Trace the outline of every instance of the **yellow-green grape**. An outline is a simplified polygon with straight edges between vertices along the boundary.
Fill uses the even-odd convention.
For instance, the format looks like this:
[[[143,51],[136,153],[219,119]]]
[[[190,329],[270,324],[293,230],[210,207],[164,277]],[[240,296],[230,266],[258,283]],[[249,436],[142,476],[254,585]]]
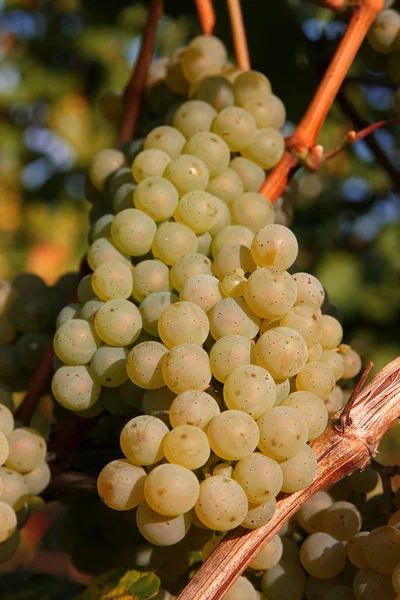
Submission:
[[[24,480],[27,485],[28,489],[29,495],[38,495],[43,492],[50,482],[51,478],[51,472],[49,467],[45,459],[41,464],[29,472],[24,474]]]
[[[179,292],[181,292],[187,280],[196,275],[206,274],[207,275],[212,275],[210,259],[199,253],[192,253],[184,256],[177,260],[171,268],[170,275],[172,286]]]
[[[321,319],[322,329],[322,335],[319,341],[324,350],[327,349],[333,349],[338,347],[342,339],[343,335],[343,330],[341,325],[339,321],[333,317],[329,315],[322,315]]]
[[[187,468],[177,464],[163,464],[153,468],[145,480],[144,491],[146,501],[153,510],[165,516],[172,517],[184,514],[191,510],[195,505],[199,495],[199,482],[195,474]]]
[[[216,207],[216,217],[213,226],[209,229],[209,233],[214,237],[221,231],[231,225],[231,215],[228,207],[225,202],[219,198],[215,197]]]
[[[301,371],[306,364],[307,358],[307,346],[302,336],[292,329],[285,327],[276,327],[265,332],[259,339],[256,345],[255,352],[255,357],[257,364],[265,369],[276,379],[284,379],[292,377]]]
[[[178,157],[181,153],[184,145],[186,141],[184,136],[176,128],[164,125],[163,126],[155,127],[146,137],[144,141],[144,149],[155,149],[160,150],[167,154],[172,160]]]
[[[179,201],[175,214],[175,220],[185,225],[198,234],[203,233],[211,229],[215,223],[217,218],[217,199],[206,191],[197,190],[184,194]]]
[[[187,95],[189,87],[189,84],[184,75],[182,69],[182,57],[188,48],[186,46],[182,46],[175,49],[169,58],[165,75],[165,82],[170,89],[177,94],[182,95]]]
[[[212,256],[215,258],[223,247],[230,244],[238,244],[250,248],[254,237],[254,233],[246,227],[239,225],[230,225],[219,232],[215,237],[212,244]]]
[[[329,366],[334,374],[336,382],[343,376],[344,370],[344,362],[342,357],[339,353],[332,350],[323,350],[319,361]]]
[[[239,525],[245,519],[248,508],[248,502],[245,493],[241,487],[237,482],[230,478],[219,476],[212,476],[201,482],[199,497],[195,506],[195,511],[198,518],[205,526],[218,531],[229,531]]]
[[[256,422],[247,414],[238,410],[228,410],[217,415],[208,425],[207,433],[212,451],[224,460],[239,460],[251,454],[255,449],[259,441],[259,432]]]
[[[254,118],[258,128],[264,128],[271,127],[278,130],[281,129],[284,124],[286,116],[286,112],[284,104],[277,96],[270,94],[269,96],[262,98],[255,99],[247,101],[244,105],[244,109],[250,113]]]
[[[269,501],[259,504],[255,504],[249,503],[248,507],[248,511],[244,521],[240,524],[244,527],[248,529],[256,529],[266,524],[272,517],[275,511],[276,507],[276,500],[275,498]]]
[[[158,335],[158,321],[160,316],[165,309],[174,303],[178,302],[179,298],[173,293],[165,291],[151,293],[140,304],[139,309],[142,320],[144,332],[145,331],[156,338]]]
[[[235,98],[235,103],[239,106],[244,106],[249,100],[265,100],[271,93],[271,85],[268,79],[262,73],[255,71],[247,71],[240,74],[233,83]]]
[[[8,435],[7,439],[9,448],[9,453],[6,463],[6,467],[22,473],[31,471],[40,465],[45,459],[47,449],[45,440],[40,434],[33,429],[21,427],[16,429]]]
[[[13,508],[8,504],[0,500],[0,543],[2,543],[9,539],[13,534],[17,527],[17,517],[15,512]]]
[[[230,168],[234,170],[238,174],[241,179],[243,184],[243,192],[258,192],[265,179],[265,172],[256,162],[244,157],[238,156],[233,159],[230,164]]]
[[[188,390],[176,396],[171,405],[169,414],[171,424],[174,428],[183,425],[191,425],[203,429],[208,425],[210,421],[220,413],[219,407],[214,398],[205,392],[194,390]]]
[[[131,256],[141,256],[149,252],[151,247],[152,242],[157,229],[155,222],[148,215],[141,211],[133,208],[120,211],[115,217],[111,229],[112,237],[115,244],[125,252]]]
[[[288,406],[294,408],[302,413],[307,422],[308,428],[308,441],[315,439],[321,435],[325,431],[329,416],[325,404],[321,398],[315,394],[303,391],[301,392],[295,392],[290,394],[282,401],[281,406]]]
[[[241,195],[237,195],[230,206],[233,224],[241,225],[247,227],[256,234],[252,246],[252,254],[254,247],[259,248],[257,239],[260,235],[260,228],[265,228],[265,226],[276,227],[282,227],[277,225],[271,225],[275,219],[275,212],[272,204],[262,195],[256,192],[247,192]],[[279,261],[269,260],[271,266],[280,266]],[[270,266],[266,264],[258,263],[257,264],[263,266]],[[253,258],[255,259],[254,253]]]
[[[229,374],[225,381],[223,392],[225,403],[229,409],[243,411],[249,414],[252,418],[256,420],[267,411],[274,406],[276,398],[276,388],[275,383],[271,375],[264,369],[256,365],[244,364],[242,364]],[[213,350],[221,340],[214,345]]]
[[[222,72],[222,76],[226,79],[231,83],[233,84],[234,80],[242,73],[244,72],[244,70],[236,66],[232,63],[228,62],[225,67],[224,71]]]
[[[142,180],[137,186],[134,192],[133,199],[136,208],[145,213],[155,221],[164,221],[170,219],[176,210],[179,198],[177,190],[171,182],[164,178],[159,176],[153,176]]]
[[[288,379],[275,379],[276,389],[276,397],[275,406],[276,406],[280,405],[285,398],[289,395],[290,391],[290,380]]]
[[[142,319],[138,308],[131,302],[127,300],[118,298],[101,304],[95,314],[94,319],[94,323],[97,335],[107,344],[111,346],[127,346],[133,343],[138,337],[142,328]]]
[[[91,368],[94,375],[101,385],[112,388],[118,387],[128,380],[128,375],[126,371],[126,358],[129,351],[125,348],[104,345],[95,352],[91,361]]]
[[[387,64],[386,71],[387,69],[387,74],[392,80],[396,85],[400,85],[400,70],[399,66],[400,62],[400,51],[390,53]]]
[[[223,246],[214,259],[213,266],[213,273],[222,281],[225,276],[237,273],[251,274],[256,269],[256,265],[253,260],[249,248],[240,244],[228,244]]]
[[[169,348],[186,343],[197,344],[202,345],[209,333],[209,325],[206,313],[197,305],[190,302],[182,301],[170,305],[161,313],[158,323],[158,329],[159,335],[164,344]]]
[[[363,544],[363,549],[364,555],[371,568],[380,573],[384,573],[391,574],[400,560],[400,530],[392,526],[382,526],[373,530]]]
[[[355,505],[349,502],[343,501],[335,502],[323,512],[322,519],[323,530],[337,539],[343,541],[348,541],[357,533],[361,530],[362,521],[360,513]]]
[[[323,400],[328,400],[329,397],[335,386],[335,377],[331,368],[327,365],[321,362],[308,362],[298,373],[296,379],[296,386],[298,391],[306,391],[315,393]]]
[[[106,301],[118,298],[121,299],[126,299],[130,297],[132,292],[132,273],[129,267],[117,261],[108,261],[98,266],[92,276],[91,282],[93,290],[98,297]]]
[[[13,431],[14,427],[14,418],[12,413],[10,409],[5,405],[1,401],[2,399],[0,394],[0,432],[4,433],[5,436],[7,436]]]
[[[9,446],[7,438],[5,434],[1,431],[0,432],[0,466],[4,464],[7,460],[9,455]]]
[[[178,395],[187,390],[197,390],[202,391],[207,388],[212,377],[207,353],[198,345],[189,343],[186,343],[175,346],[169,351],[162,364],[162,372],[166,385]]]
[[[247,366],[254,362],[254,345],[249,338],[241,335],[227,335],[218,339],[211,349],[210,354],[210,364],[213,375],[218,381],[225,383],[229,375],[242,365]]]
[[[392,584],[392,577],[388,574],[381,574],[367,568],[361,568],[356,574],[353,581],[353,589],[355,600],[363,600],[367,598],[383,600],[395,600],[395,593]]]
[[[92,287],[92,275],[88,274],[83,277],[78,284],[77,289],[77,293],[78,299],[81,305],[83,305],[90,300],[96,298],[96,294]]]
[[[70,410],[77,411],[85,410],[93,406],[97,401],[100,395],[101,390],[101,386],[95,379],[93,374],[90,368],[86,366],[61,366],[54,374],[52,380],[52,392],[55,398],[61,405]]]
[[[171,161],[171,159],[169,155],[161,150],[157,149],[147,149],[139,153],[134,160],[132,166],[132,173],[135,181],[138,183],[148,177],[155,176],[162,176],[166,168]]]
[[[153,390],[146,390],[143,395],[142,404],[142,409],[144,413],[161,419],[166,425],[170,424],[169,414],[172,403],[176,396],[170,389],[164,386],[164,387]]]
[[[225,141],[230,151],[235,152],[240,151],[249,145],[257,130],[257,126],[254,118],[245,110],[237,106],[233,106],[222,109],[215,118],[212,124],[212,130]]]
[[[191,83],[210,75],[215,75],[221,72],[227,60],[227,52],[223,43],[216,37],[209,35],[202,35],[194,38],[189,44],[186,50],[182,56],[182,70],[186,79]]]
[[[202,254],[206,256],[210,256],[211,252],[212,237],[210,233],[209,232],[205,232],[202,234],[197,235],[198,245],[198,247],[197,252]]]
[[[29,493],[28,487],[23,476],[17,471],[1,466],[0,469],[0,480],[3,484],[1,496],[1,501],[4,502],[12,507],[17,511],[22,507]]]
[[[288,327],[297,331],[305,340],[308,345],[318,343],[322,333],[321,318],[320,311],[310,306],[296,306],[296,305],[284,315],[280,322],[280,326]]]
[[[300,551],[300,559],[304,569],[314,577],[321,579],[326,579],[334,577],[340,574],[344,567],[346,562],[346,551],[344,545],[339,541],[330,535],[324,532],[316,532],[307,537],[302,544]]]
[[[139,505],[144,499],[144,485],[146,477],[146,473],[144,469],[138,466],[131,464],[127,459],[118,459],[109,463],[103,468],[98,477],[97,484],[98,493],[102,501],[109,507],[115,510],[129,510]]]
[[[317,278],[308,273],[302,272],[298,272],[293,275],[293,279],[295,280],[297,287],[297,292],[296,305],[305,305],[314,307],[315,309],[319,309],[323,304],[325,296],[324,288]]]
[[[111,238],[100,237],[89,246],[87,254],[88,263],[91,269],[94,270],[101,264],[107,261],[113,260],[114,261],[118,261],[130,267],[131,263],[129,255],[119,250],[114,244]]]
[[[179,542],[184,538],[190,529],[192,517],[190,512],[173,518],[164,516],[152,510],[146,502],[142,502],[137,509],[136,520],[138,528],[143,537],[149,542],[157,546],[170,546]]]
[[[379,476],[376,470],[370,467],[366,467],[363,471],[356,471],[352,473],[349,477],[349,482],[351,489],[360,494],[366,494],[373,491],[377,485],[379,480]]]
[[[164,440],[164,451],[166,459],[171,463],[180,465],[190,470],[194,470],[203,466],[209,458],[210,454],[210,447],[207,436],[201,428],[190,425],[184,424],[176,427],[168,433]]]
[[[163,441],[169,430],[163,421],[155,417],[147,415],[142,415],[129,420],[121,431],[120,440],[121,449],[126,458],[132,463],[136,465],[151,465],[157,463],[164,457],[163,446]]]
[[[331,417],[344,407],[345,403],[346,403],[344,397],[343,391],[341,387],[336,385],[325,402],[326,407],[328,411],[329,418]]]
[[[100,338],[98,336],[93,325],[82,319],[72,319],[67,321],[57,329],[53,342],[54,350],[58,358],[64,363],[70,365],[81,365],[89,363],[94,354],[101,344]]]
[[[229,206],[237,195],[243,194],[244,190],[244,185],[238,173],[232,167],[226,167],[215,177],[210,180],[206,189],[211,194],[218,197]]]
[[[318,531],[323,531],[322,517],[327,508],[329,508],[333,503],[332,497],[327,492],[320,490],[311,496],[299,509],[296,514],[296,518],[303,529],[308,533],[314,533]]]
[[[63,308],[61,310],[58,314],[56,321],[56,329],[58,329],[62,324],[71,319],[79,318],[79,315],[82,307],[80,303],[69,303]]]
[[[341,353],[344,365],[344,371],[341,378],[347,379],[355,377],[360,371],[362,366],[361,358],[357,352],[351,349],[347,352]]]
[[[308,357],[307,362],[312,362],[319,361],[322,355],[323,351],[323,349],[320,343],[315,343],[308,346]],[[311,307],[308,307],[313,310],[315,310]],[[305,306],[304,306],[301,308],[305,308]]]
[[[198,305],[206,312],[223,299],[219,287],[219,280],[215,277],[206,274],[191,276],[185,283],[180,293],[180,300],[192,302]]]
[[[228,297],[221,300],[212,307],[208,313],[211,334],[214,339],[218,340],[222,337],[228,335],[240,335],[252,339],[258,334],[261,319],[250,309],[242,298],[238,297]]]
[[[281,463],[280,464],[283,474],[282,492],[291,493],[302,490],[308,486],[314,478],[317,470],[317,459],[312,449],[306,444],[296,455]]]
[[[275,535],[259,553],[255,557],[249,564],[249,567],[254,569],[259,570],[269,569],[276,565],[281,559],[283,552],[283,546],[281,538],[279,535]]]
[[[222,293],[225,297],[233,297],[244,296],[247,284],[247,279],[243,276],[239,274],[231,274],[225,276],[221,282],[220,288]]]
[[[257,422],[260,434],[259,447],[264,454],[279,461],[284,461],[294,456],[305,447],[308,437],[308,426],[304,415],[294,408],[280,405],[269,410],[262,415]]]
[[[145,389],[157,389],[165,385],[162,373],[162,366],[165,357],[168,353],[168,349],[162,344],[156,341],[148,341],[137,344],[129,353],[127,357],[126,369],[129,377],[134,384]]]
[[[98,220],[94,222],[91,228],[90,233],[91,238],[92,242],[100,238],[111,238],[111,224],[114,218],[114,214],[106,214],[101,216]]]
[[[112,205],[114,213],[117,214],[123,210],[135,207],[133,206],[133,197],[136,187],[136,183],[127,183],[122,185],[113,193],[112,198]]]
[[[160,260],[143,260],[136,265],[132,273],[132,296],[139,302],[143,301],[146,297],[155,292],[159,292],[161,291],[168,292],[172,291],[172,286],[170,282],[170,273],[168,267]]]
[[[233,477],[233,468],[230,464],[225,462],[221,462],[216,465],[213,470],[212,473],[213,476]]]
[[[227,107],[234,105],[234,94],[232,85],[226,78],[216,75],[203,78],[200,82],[196,81],[194,84],[195,88],[194,92],[190,94],[192,99],[204,101],[209,104],[218,112]]]
[[[258,600],[258,593],[251,582],[246,578],[242,576],[235,580],[228,590],[222,597],[221,595],[221,600],[242,600],[244,597],[247,600]]]
[[[283,225],[273,224],[267,224],[259,230],[254,237],[251,249],[252,257],[258,266],[267,267],[277,267],[281,269],[287,269],[292,266],[297,257],[298,251],[298,243],[296,238],[292,231]]]
[[[152,251],[155,258],[158,258],[168,265],[171,266],[180,258],[188,254],[197,252],[198,242],[196,235],[190,228],[183,224],[171,222],[165,222],[160,225],[155,234],[152,246]]]
[[[101,191],[106,180],[113,172],[122,167],[125,163],[125,156],[121,151],[113,149],[105,149],[95,154],[89,167],[88,175],[91,182],[97,190]]]
[[[188,139],[195,134],[202,131],[210,131],[212,123],[217,113],[215,109],[209,104],[203,101],[197,100],[189,100],[191,101],[184,102],[176,111],[173,117],[173,127],[177,129],[186,139]]]
[[[261,504],[265,502],[269,502],[277,496],[281,489],[283,478],[282,471],[278,463],[271,458],[259,452],[255,452],[238,461],[235,467],[233,477],[241,486],[245,492],[250,503],[257,504]]]
[[[252,311],[261,317],[273,319],[285,315],[293,306],[296,299],[296,284],[291,275],[285,270],[275,267],[262,267],[253,272],[249,277],[245,293],[245,297],[248,305]]]
[[[379,53],[384,54],[390,54],[395,51],[400,49],[400,14],[394,10],[388,9],[390,10],[384,10],[378,14],[375,20],[372,24],[368,32],[367,37],[369,43],[372,48]]]
[[[183,149],[183,153],[196,156],[205,162],[209,172],[210,178],[216,177],[229,165],[230,159],[230,149],[227,144],[221,136],[208,131],[201,131],[191,136],[186,143]]]
[[[266,598],[285,600],[302,600],[304,596],[304,592],[306,584],[306,577],[302,568],[297,564],[291,561],[281,561],[270,569],[266,570],[261,579],[261,586]]]

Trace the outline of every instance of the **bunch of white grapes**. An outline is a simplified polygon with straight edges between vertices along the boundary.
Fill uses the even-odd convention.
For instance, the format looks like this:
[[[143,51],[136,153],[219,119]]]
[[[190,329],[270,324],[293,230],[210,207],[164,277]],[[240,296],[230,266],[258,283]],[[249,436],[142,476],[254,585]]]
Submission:
[[[367,38],[370,45],[378,54],[382,60],[380,66],[384,68],[388,76],[396,85],[400,85],[400,16],[399,12],[393,9],[387,9],[379,13],[369,30]]]

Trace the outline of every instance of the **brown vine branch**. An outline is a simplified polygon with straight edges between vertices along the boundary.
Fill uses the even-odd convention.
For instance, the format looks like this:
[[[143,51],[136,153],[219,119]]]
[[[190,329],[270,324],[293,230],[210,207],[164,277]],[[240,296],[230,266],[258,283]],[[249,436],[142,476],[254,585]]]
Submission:
[[[31,419],[36,408],[40,398],[43,393],[44,389],[51,377],[53,372],[53,359],[54,353],[52,340],[47,347],[38,369],[33,376],[30,382],[24,398],[16,412],[16,418],[26,425],[29,425]]]
[[[146,82],[149,65],[151,64],[154,49],[158,24],[160,18],[163,12],[163,0],[151,0],[148,18],[144,29],[139,56],[131,77],[125,89],[123,105],[123,111],[118,146],[120,147],[126,142],[134,137],[137,121],[142,103]]]
[[[63,494],[72,495],[83,495],[97,493],[97,482],[95,478],[80,472],[74,471],[67,471],[60,473],[53,471],[51,481],[44,494],[46,498],[51,498],[53,499]]]
[[[310,496],[320,489],[330,485],[357,469],[363,469],[375,454],[379,441],[398,416],[400,409],[400,358],[397,358],[378,373],[371,382],[355,399],[352,410],[352,424],[348,426],[344,434],[336,431],[331,424],[321,436],[310,444],[316,454],[318,462],[317,473],[312,483],[304,490],[291,494],[281,494],[278,500],[276,511],[269,523],[263,527],[252,531],[239,527],[227,534],[223,541],[195,575],[180,595],[177,600],[219,600],[230,586],[256,555]]]
[[[244,70],[250,70],[251,66],[248,48],[246,31],[244,23],[240,0],[227,0],[227,4],[232,34],[236,62],[238,67]]]
[[[337,421],[333,423],[333,427],[340,433],[345,433],[346,428],[352,425],[352,419],[350,415],[352,409],[355,401],[359,395],[364,386],[370,372],[374,365],[374,364],[371,360],[367,366],[350,396]]]
[[[214,30],[216,21],[216,17],[212,0],[195,0],[195,3],[197,11],[200,24],[203,34],[208,35],[212,35]]]

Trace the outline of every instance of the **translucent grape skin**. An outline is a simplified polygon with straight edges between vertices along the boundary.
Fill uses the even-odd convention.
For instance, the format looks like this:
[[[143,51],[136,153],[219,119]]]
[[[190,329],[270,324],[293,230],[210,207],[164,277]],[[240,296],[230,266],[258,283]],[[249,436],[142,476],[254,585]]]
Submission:
[[[149,253],[153,239],[157,229],[155,222],[148,214],[134,208],[129,208],[119,212],[115,217],[111,227],[111,232],[112,238],[115,243],[122,251],[131,256],[142,256]]]
[[[146,501],[153,510],[165,516],[172,517],[184,514],[191,510],[194,506],[199,496],[200,487],[196,475],[188,469],[180,465],[174,464],[162,464],[151,470],[144,483],[144,492]]]
[[[318,531],[323,531],[322,517],[326,509],[330,507],[333,503],[332,497],[326,491],[320,490],[311,496],[300,508],[296,514],[297,519],[302,528],[308,533],[314,533]]]
[[[239,484],[230,478],[218,476],[212,476],[201,482],[199,496],[195,506],[196,515],[205,526],[218,531],[228,531],[233,529],[241,523],[246,516],[248,508],[248,502],[245,493]]]
[[[285,148],[284,138],[279,131],[271,127],[258,129],[244,149],[242,150],[242,154],[246,157],[251,159],[265,169],[271,169],[278,163],[282,156]]]
[[[201,131],[209,131],[214,118],[217,114],[216,110],[206,102],[199,100],[191,100],[182,104],[175,113],[173,120],[173,126],[181,132],[186,139],[188,139],[193,135]]]
[[[144,469],[138,466],[130,464],[128,460],[124,459],[119,459],[110,462],[103,468],[98,477],[97,484],[98,493],[100,497],[106,505],[115,510],[129,510],[139,505],[144,499],[144,484],[146,477],[146,473]]]
[[[300,372],[305,368],[308,354],[306,342],[303,337],[294,330],[286,327],[276,327],[267,331],[261,336],[256,344],[255,353],[255,357],[257,364],[265,369],[276,379],[285,379],[293,376]]]
[[[241,600],[245,598],[248,600],[258,600],[257,592],[253,585],[246,577],[240,576],[230,587],[226,593],[221,596],[221,600]]]
[[[283,550],[283,546],[281,538],[279,535],[275,535],[259,553],[255,557],[248,566],[254,569],[259,570],[269,569],[276,565],[280,560],[282,556]]]
[[[129,420],[121,431],[120,442],[121,450],[129,461],[134,464],[140,466],[151,465],[159,461],[164,457],[163,446],[163,441],[169,430],[167,426],[161,420],[151,416],[146,415],[142,415]]]
[[[247,158],[241,156],[237,156],[231,161],[230,166],[238,174],[242,181],[243,185],[243,192],[258,192],[265,178],[265,172],[259,165]]]
[[[216,416],[221,413],[218,405],[214,398],[205,392],[194,390],[188,390],[176,396],[170,408],[170,420],[173,427],[177,427],[184,424],[191,425],[205,429],[209,422]]]
[[[56,332],[53,343],[55,352],[59,359],[66,364],[71,365],[83,365],[89,362],[100,345],[100,341],[93,326],[86,321],[81,319],[72,319],[65,322]]]
[[[189,138],[183,149],[184,153],[196,156],[203,160],[207,167],[211,178],[215,177],[221,173],[229,165],[230,159],[230,150],[227,144],[220,136],[210,132],[198,132]]]
[[[34,469],[24,474],[24,480],[28,488],[29,495],[38,495],[43,492],[50,482],[51,478],[51,471],[45,459],[41,464]]]
[[[146,502],[142,502],[137,509],[136,518],[137,525],[140,532],[147,541],[157,546],[171,546],[181,541],[189,531],[191,523],[191,512],[175,517],[168,517],[160,514],[152,510]]]
[[[250,310],[243,299],[238,297],[229,297],[223,299],[214,305],[208,312],[210,327],[210,332],[214,339],[217,340],[226,335],[241,335],[253,339],[258,333],[261,320],[255,313]]]
[[[252,418],[257,419],[274,406],[276,399],[276,385],[271,375],[264,369],[256,365],[250,365],[242,364],[228,375],[225,381],[223,392],[225,403],[229,409],[237,410],[241,410],[249,414]]]
[[[204,274],[190,277],[185,283],[180,293],[180,300],[192,302],[198,305],[206,312],[209,310],[222,299],[222,296],[219,287],[219,279],[210,275]]]
[[[171,268],[170,273],[171,282],[174,288],[179,292],[181,292],[187,280],[194,276],[203,274],[210,275],[212,274],[211,269],[211,261],[201,253],[191,253],[193,254],[188,254],[177,260]]]
[[[298,243],[296,238],[290,229],[282,225],[273,224],[269,224],[258,230],[252,244],[252,257],[258,266],[272,266],[287,269],[291,267],[297,257],[298,251]]]
[[[180,344],[188,343],[202,345],[209,333],[209,325],[206,313],[197,305],[193,303],[184,301],[172,304],[164,309],[158,321],[158,332],[161,339],[169,349]]]
[[[209,458],[210,454],[210,448],[207,436],[201,428],[190,425],[184,424],[176,427],[165,436],[164,441],[164,452],[167,460],[171,463],[180,465],[190,470],[194,470],[203,466]]]
[[[85,410],[93,406],[97,401],[101,392],[101,385],[96,381],[90,368],[86,366],[62,366],[54,373],[52,381],[52,392],[55,398],[61,405],[70,410],[77,411]]]
[[[165,385],[162,373],[162,367],[164,359],[169,350],[162,344],[155,341],[138,343],[130,352],[127,357],[126,369],[129,377],[134,384],[145,389],[157,389]]]
[[[281,600],[302,600],[306,584],[306,577],[303,570],[299,565],[289,561],[282,561],[273,567],[265,571],[261,579],[262,590],[266,597],[277,598]]]
[[[260,433],[259,447],[263,453],[270,457],[280,461],[284,461],[294,456],[305,447],[308,437],[308,427],[307,422],[303,415],[294,408],[281,406],[283,405],[269,409],[257,422]]]
[[[8,504],[4,502],[0,501],[0,544],[4,542],[10,538],[13,534],[17,527],[17,518],[15,512],[12,507]]]
[[[325,579],[335,577],[343,570],[346,560],[346,550],[342,543],[326,533],[322,532],[318,532],[310,535],[303,543],[300,550],[300,556],[301,562],[306,571],[318,579]]]
[[[138,308],[130,301],[123,299],[114,299],[102,304],[95,314],[94,323],[97,335],[107,344],[113,346],[126,346],[131,344],[139,337],[142,326],[142,319]]]
[[[308,305],[318,309],[322,306],[325,296],[324,288],[317,278],[308,273],[302,272],[298,272],[293,275],[293,279],[295,280],[297,287],[296,305]]]
[[[127,348],[104,345],[96,351],[91,361],[91,368],[94,375],[102,386],[112,388],[118,387],[128,380],[128,375],[126,371],[126,359],[128,352]]]
[[[259,441],[259,431],[256,423],[248,414],[237,410],[230,410],[221,413],[210,422],[208,426],[207,433],[211,448],[216,455],[225,460],[239,460],[246,457],[254,451]]]
[[[326,428],[329,416],[325,404],[320,397],[315,394],[308,392],[295,392],[290,394],[282,401],[281,406],[289,406],[301,412],[307,421],[308,429],[308,441],[315,439],[321,435]]]
[[[234,470],[233,477],[241,486],[244,490],[249,501],[254,504],[260,504],[273,500],[280,492],[283,480],[282,470],[277,462],[259,452],[255,452],[238,461]]]
[[[45,440],[38,432],[30,428],[21,427],[16,429],[8,435],[9,454],[5,465],[9,468],[22,473],[26,473],[38,467],[45,459],[47,449]]]
[[[332,503],[334,504],[327,508],[322,517],[323,530],[341,541],[349,541],[354,535],[360,531],[362,522],[361,515],[356,506],[350,502],[342,501]]]
[[[197,253],[198,241],[195,233],[188,227],[181,223],[164,222],[160,226],[155,234],[152,246],[152,250],[154,257],[160,259],[167,265],[171,266],[180,258],[190,253]]]
[[[212,347],[210,353],[210,364],[213,375],[220,382],[225,383],[229,375],[241,366],[249,365],[254,362],[254,345],[248,337],[237,335],[228,335],[220,338]],[[268,398],[266,402],[268,406]]]
[[[185,343],[173,347],[162,362],[162,374],[166,385],[177,394],[183,393],[188,390],[197,390],[202,391],[206,389],[211,379],[211,372],[208,355],[201,347],[195,344]]]
[[[142,319],[143,329],[149,334],[155,337],[158,337],[158,322],[161,315],[165,308],[178,301],[180,299],[174,294],[167,291],[158,291],[160,292],[155,292],[146,297],[141,303],[139,307],[139,311]]]
[[[132,295],[135,300],[139,302],[143,301],[146,297],[152,293],[160,291],[172,291],[172,286],[170,282],[170,271],[167,265],[160,260],[141,260],[135,267],[132,273]]]
[[[132,290],[132,274],[129,267],[117,261],[108,261],[99,265],[94,272],[92,276],[91,282],[93,290],[98,297],[105,301],[117,298],[126,299],[130,297]]]
[[[296,386],[299,391],[306,391],[315,393],[323,400],[328,400],[329,396],[335,387],[335,377],[331,368],[327,365],[321,362],[308,362],[298,373],[296,379]]]
[[[317,459],[312,449],[306,444],[296,455],[280,464],[283,474],[283,480],[282,491],[289,493],[295,492],[305,488],[309,485],[315,476],[317,468]]]
[[[261,504],[255,504],[249,503],[247,515],[240,525],[248,529],[256,529],[266,524],[272,517],[275,511],[276,507],[276,501],[277,500],[273,499],[269,501]]]
[[[281,317],[291,309],[295,303],[297,291],[295,280],[284,270],[276,267],[262,267],[253,272],[249,277],[245,293],[246,301],[251,309],[258,315],[263,318],[271,318]]]
[[[145,213],[156,222],[168,220],[174,213],[178,204],[179,197],[176,189],[171,182],[164,178],[152,176],[145,179],[139,183],[134,192],[134,201],[135,207]]]

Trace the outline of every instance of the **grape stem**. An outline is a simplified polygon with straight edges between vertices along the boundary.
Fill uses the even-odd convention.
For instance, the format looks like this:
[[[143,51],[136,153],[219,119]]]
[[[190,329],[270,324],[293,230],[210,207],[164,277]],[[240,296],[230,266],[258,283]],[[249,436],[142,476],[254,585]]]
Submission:
[[[395,475],[400,475],[400,465],[383,465],[371,458],[370,466],[377,471],[381,479],[383,492],[384,501],[383,506],[385,516],[388,521],[393,511],[393,494],[391,482],[391,478],[397,476]]]
[[[346,428],[352,425],[352,419],[350,414],[353,407],[355,401],[358,396],[363,388],[370,372],[374,365],[374,364],[371,360],[367,366],[360,378],[351,395],[341,413],[339,418],[333,423],[333,427],[342,434],[345,432]]]
[[[400,409],[400,356],[381,370],[368,385],[354,399],[352,411],[352,424],[348,426],[343,434],[335,429],[331,421],[324,433],[310,444],[316,454],[318,463],[316,476],[310,485],[305,489],[292,494],[279,494],[276,512],[267,525],[252,531],[239,527],[228,533],[222,542],[194,576],[178,598],[178,600],[220,600],[229,587],[244,570],[252,560],[285,523],[315,492],[332,484],[358,469],[363,470],[375,453],[380,440],[398,416]]]
[[[247,38],[243,17],[240,0],[227,0],[227,6],[229,15],[236,61],[238,67],[246,71],[251,69]]]
[[[293,134],[286,141],[286,149],[280,161],[269,174],[260,190],[262,194],[272,202],[276,201],[283,192],[296,167],[299,163],[298,157],[306,157],[311,149],[316,145],[317,137],[331,107],[369,28],[376,16],[383,9],[383,0],[364,0],[357,3],[343,37],[303,118]],[[343,5],[343,2],[329,0],[329,5],[332,9],[334,5]]]
[[[212,35],[215,27],[216,21],[216,17],[212,0],[195,0],[196,9],[201,28],[203,34],[208,35]]]

